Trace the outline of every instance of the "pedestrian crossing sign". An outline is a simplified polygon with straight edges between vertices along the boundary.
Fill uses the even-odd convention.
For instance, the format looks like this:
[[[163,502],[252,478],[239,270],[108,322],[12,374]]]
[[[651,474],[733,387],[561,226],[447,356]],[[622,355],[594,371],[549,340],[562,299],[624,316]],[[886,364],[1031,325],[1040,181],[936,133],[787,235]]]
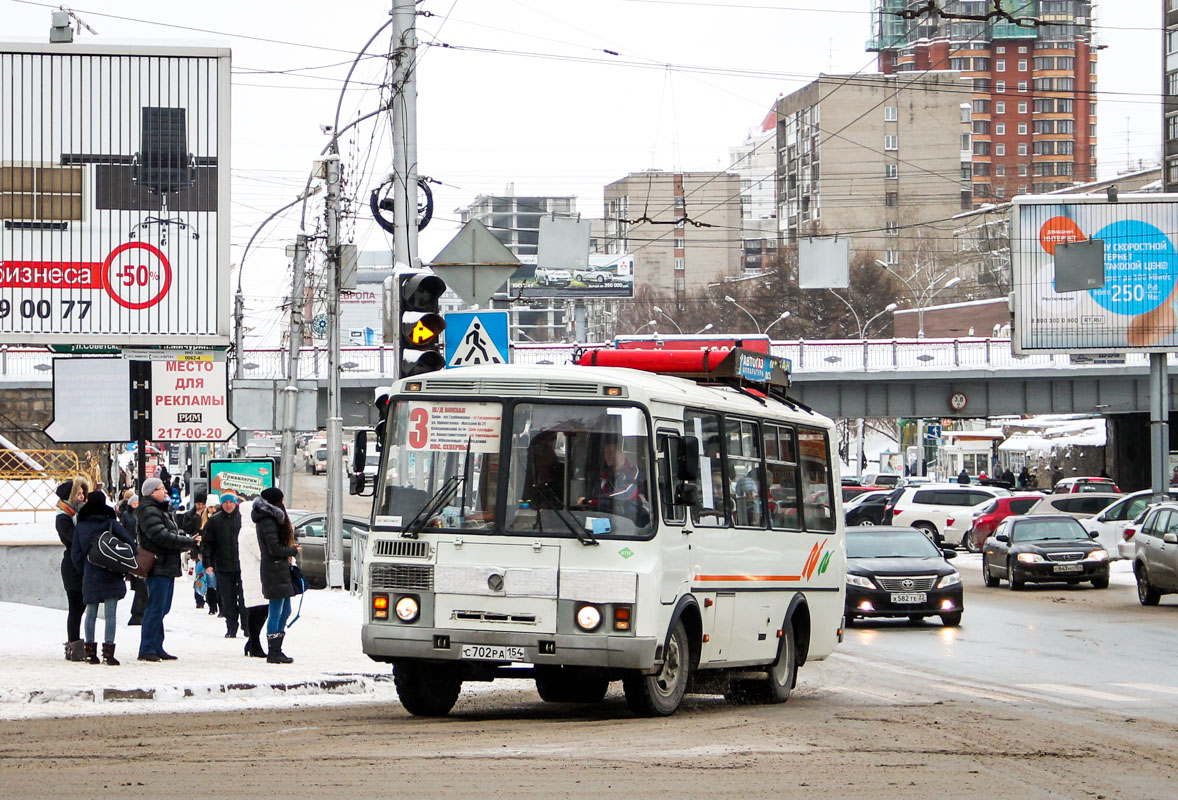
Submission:
[[[446,313],[445,356],[447,368],[509,363],[508,311],[465,311]]]

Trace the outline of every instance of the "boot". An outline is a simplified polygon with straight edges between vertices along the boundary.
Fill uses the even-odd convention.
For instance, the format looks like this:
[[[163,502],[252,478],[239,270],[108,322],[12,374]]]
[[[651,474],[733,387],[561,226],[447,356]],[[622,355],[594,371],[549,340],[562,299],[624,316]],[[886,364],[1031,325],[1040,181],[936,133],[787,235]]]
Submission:
[[[76,640],[66,643],[65,648],[65,660],[73,662],[79,662],[83,661],[85,657],[84,653],[83,640]]]
[[[98,655],[98,645],[94,642],[86,642],[84,645],[84,652],[85,656],[83,660],[87,663],[92,664],[99,664],[100,662]]]
[[[269,652],[267,656],[267,662],[271,663],[284,664],[293,663],[293,659],[285,655],[282,651],[282,646],[285,634],[280,633],[276,634],[267,634],[269,648]]]
[[[115,657],[115,643],[102,643],[102,663],[112,666],[119,666],[120,662]]]
[[[247,657],[266,658],[268,654],[261,648],[260,643],[256,637],[251,637],[245,646],[244,652]]]

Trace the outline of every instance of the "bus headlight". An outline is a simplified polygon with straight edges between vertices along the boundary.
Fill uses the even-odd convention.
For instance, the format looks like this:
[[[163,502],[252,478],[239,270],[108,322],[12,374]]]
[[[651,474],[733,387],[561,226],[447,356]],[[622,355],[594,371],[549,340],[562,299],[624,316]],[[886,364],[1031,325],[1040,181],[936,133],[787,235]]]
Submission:
[[[396,601],[395,608],[395,612],[398,618],[403,622],[412,622],[417,619],[419,612],[419,604],[416,598],[412,596],[402,596]]]
[[[587,604],[578,608],[575,616],[577,625],[584,631],[591,632],[597,629],[601,625],[602,617],[600,610],[596,606]]]

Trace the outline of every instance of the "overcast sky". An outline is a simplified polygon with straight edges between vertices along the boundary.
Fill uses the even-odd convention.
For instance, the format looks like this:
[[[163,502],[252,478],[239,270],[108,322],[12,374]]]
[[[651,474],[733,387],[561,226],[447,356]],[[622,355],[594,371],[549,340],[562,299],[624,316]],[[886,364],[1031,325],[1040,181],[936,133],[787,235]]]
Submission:
[[[715,0],[422,0],[419,21],[419,171],[439,181],[435,220],[421,236],[421,256],[428,261],[457,231],[455,210],[479,195],[501,193],[512,183],[516,194],[577,195],[577,209],[587,216],[602,216],[602,186],[641,169],[717,170],[728,167],[728,151],[758,126],[776,97],[793,91],[823,73],[873,72],[876,58],[867,52],[870,0]],[[301,192],[312,161],[328,142],[318,126],[332,123],[344,76],[358,50],[387,19],[391,0],[287,0],[283,3],[206,0],[196,5],[138,0],[88,0],[76,11],[99,35],[83,32],[76,41],[107,43],[134,41],[219,44],[233,48],[233,262],[262,220]],[[1100,4],[1099,143],[1100,176],[1157,161],[1160,151],[1161,1],[1123,0]],[[273,341],[275,300],[290,279],[283,246],[298,232],[298,208],[264,229],[245,264],[244,285],[257,340]],[[350,182],[363,201],[390,168],[389,125],[383,121],[359,126],[341,147]],[[4,37],[47,41],[52,3],[0,0]],[[361,63],[342,101],[343,120],[377,109],[385,63],[374,57]],[[362,208],[353,235],[363,250],[389,247],[388,240]],[[382,34],[369,52],[387,52],[389,38]]]

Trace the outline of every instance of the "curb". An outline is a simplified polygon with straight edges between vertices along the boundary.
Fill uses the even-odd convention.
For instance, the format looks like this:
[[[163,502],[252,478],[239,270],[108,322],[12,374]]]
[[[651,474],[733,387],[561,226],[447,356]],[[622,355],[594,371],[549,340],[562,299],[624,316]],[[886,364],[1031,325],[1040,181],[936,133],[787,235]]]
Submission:
[[[294,682],[256,683],[230,683],[178,686],[174,685],[130,688],[112,687],[45,689],[28,691],[0,689],[0,704],[97,703],[107,702],[111,703],[150,700],[177,702],[190,698],[211,699],[230,699],[242,697],[338,695],[355,695],[375,692],[377,683],[391,681],[390,675],[340,675],[334,677]]]

